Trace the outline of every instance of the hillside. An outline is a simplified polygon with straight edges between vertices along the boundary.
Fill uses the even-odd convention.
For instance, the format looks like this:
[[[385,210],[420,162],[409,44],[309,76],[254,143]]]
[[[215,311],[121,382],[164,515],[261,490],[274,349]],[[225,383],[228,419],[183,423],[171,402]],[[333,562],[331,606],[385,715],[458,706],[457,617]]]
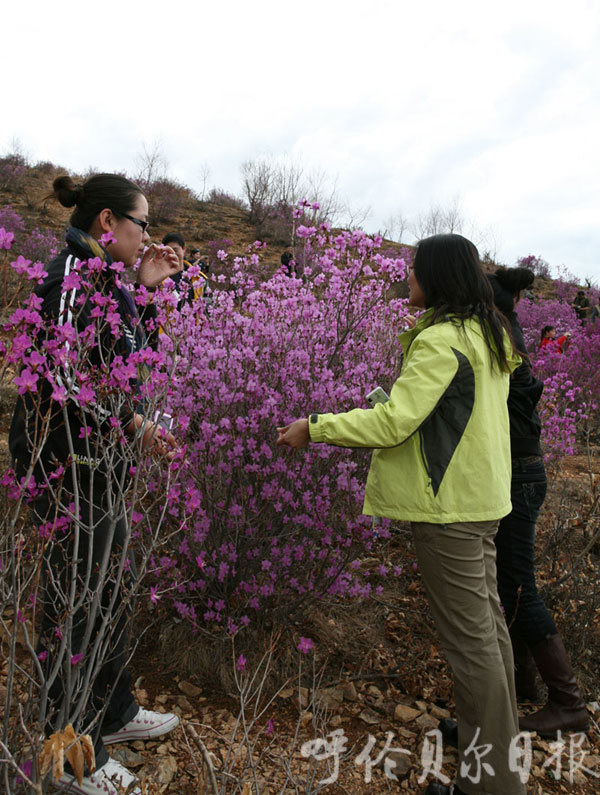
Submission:
[[[160,569],[168,575],[174,558],[192,548],[193,578],[185,569],[174,599],[167,584],[158,593],[150,571],[139,593],[131,662],[136,700],[144,707],[178,712],[183,725],[167,737],[110,749],[144,780],[146,795],[212,793],[239,795],[272,795],[293,792],[315,795],[333,769],[332,738],[346,736],[349,742],[340,759],[340,784],[325,791],[351,793],[422,792],[426,739],[441,719],[455,714],[450,671],[438,643],[408,523],[393,522],[389,533],[378,530],[353,564],[374,586],[368,597],[338,598],[333,592],[312,606],[284,612],[295,595],[287,590],[277,612],[261,609],[256,626],[225,630],[213,614],[196,623],[173,602],[183,602],[183,585],[195,580],[211,550],[209,536],[197,538],[159,488],[168,483],[169,466],[158,460],[149,463],[159,492],[153,509],[150,488],[138,507],[145,511],[144,532],[158,526]],[[231,537],[238,543],[258,529],[251,546],[243,547],[236,561],[256,561],[257,571],[270,571],[271,559],[264,559],[258,541],[279,551],[275,536],[311,538],[305,513],[348,537],[352,531],[339,508],[359,493],[361,483],[335,469],[339,462],[325,459],[320,477],[306,486],[306,508],[278,507],[274,495],[261,491],[255,514],[239,513],[255,501],[249,493],[233,505],[228,500],[238,478],[248,486],[277,483],[274,459],[287,490],[301,487],[306,473],[281,468],[304,460],[275,449],[274,416],[287,408],[296,381],[311,373],[324,374],[302,355],[311,337],[322,342],[337,318],[327,324],[301,312],[309,301],[295,280],[282,278],[285,302],[236,306],[232,329],[244,328],[228,347],[222,339],[210,349],[211,327],[224,334],[217,322],[219,305],[196,322],[197,343],[206,338],[210,343],[177,362],[191,362],[202,375],[216,373],[208,395],[199,380],[188,387],[193,398],[186,459],[193,460],[194,434],[201,425],[225,428],[233,417],[241,423],[264,406],[266,392],[278,393],[272,413],[251,433],[249,452],[230,454],[229,437],[223,436],[222,472],[212,465],[222,455],[205,444],[211,455],[192,468],[202,482],[216,535],[214,560],[228,552],[220,534],[225,518],[233,518]],[[573,744],[565,746],[561,771],[548,741],[534,736],[531,794],[600,792],[600,755],[598,670],[600,659],[599,449],[595,416],[577,456],[565,456],[550,471],[550,488],[537,528],[539,584],[571,652],[593,724],[583,747],[589,772],[574,769]],[[216,201],[201,201],[173,182],[151,200],[151,218],[171,213],[171,220],[157,220],[150,231],[156,242],[168,231],[178,231],[209,260],[223,247],[233,256],[243,255],[258,235],[249,213],[236,198],[216,195]],[[0,705],[13,695],[12,714],[26,724],[19,711],[36,704],[28,666],[38,664],[24,637],[35,619],[22,619],[20,605],[9,595],[0,606]],[[48,229],[60,240],[70,212],[45,199],[61,170],[44,163],[0,184],[0,210],[8,203],[24,220],[23,238],[35,228]],[[8,465],[7,432],[16,397],[15,372],[8,369],[0,386],[0,478]],[[273,224],[266,232],[265,273],[276,271],[286,241]],[[276,345],[292,328],[296,330],[298,355],[283,381]],[[396,323],[387,321],[390,289],[373,312],[385,327],[385,351],[397,353]],[[256,355],[250,348],[250,328],[236,322],[259,319],[255,326],[270,323],[271,315],[280,317],[270,336],[257,336]],[[368,371],[376,349],[356,346],[356,373]],[[294,559],[294,575],[319,569],[317,563],[300,555]],[[19,517],[19,550],[32,534],[27,511]],[[453,776],[458,755],[448,747],[443,752],[444,771]],[[555,283],[538,278],[535,292],[552,296]],[[12,506],[5,487],[0,497],[0,512],[9,517]],[[325,301],[316,289],[316,303],[337,310],[343,301]],[[0,566],[18,557],[1,547]],[[219,787],[212,787],[205,771],[214,767]],[[196,496],[187,480],[179,499]],[[364,749],[380,762],[367,770]],[[323,503],[326,492],[335,493],[340,503]],[[304,379],[308,397],[315,398],[314,383]],[[169,503],[165,525],[153,524]],[[256,380],[260,363],[266,366],[265,382]],[[368,462],[368,455],[353,450],[354,461]],[[230,367],[237,392],[227,392]],[[383,758],[400,777],[392,782]],[[398,360],[381,355],[392,370]],[[174,205],[159,210],[161,197]],[[229,267],[214,259],[214,271]],[[238,378],[235,362],[246,368]],[[383,248],[402,248],[385,240]],[[256,446],[265,458],[254,458]],[[364,332],[361,344],[373,337]]]

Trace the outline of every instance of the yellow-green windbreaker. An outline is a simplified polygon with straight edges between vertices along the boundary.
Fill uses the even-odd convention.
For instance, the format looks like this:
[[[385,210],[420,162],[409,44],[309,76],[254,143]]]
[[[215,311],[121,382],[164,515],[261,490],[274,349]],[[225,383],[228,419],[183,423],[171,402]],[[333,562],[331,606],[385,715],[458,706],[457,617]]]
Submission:
[[[429,310],[419,320],[415,328],[399,336],[405,355],[402,372],[392,389],[389,402],[367,409],[356,409],[340,414],[313,414],[309,419],[310,440],[348,447],[374,448],[366,489],[363,512],[368,515],[435,523],[496,520],[506,515],[511,511],[510,493],[511,465],[507,402],[509,375],[490,365],[490,354],[477,319],[460,320],[450,317],[431,326]],[[521,360],[511,350],[507,337],[506,348],[511,372]]]

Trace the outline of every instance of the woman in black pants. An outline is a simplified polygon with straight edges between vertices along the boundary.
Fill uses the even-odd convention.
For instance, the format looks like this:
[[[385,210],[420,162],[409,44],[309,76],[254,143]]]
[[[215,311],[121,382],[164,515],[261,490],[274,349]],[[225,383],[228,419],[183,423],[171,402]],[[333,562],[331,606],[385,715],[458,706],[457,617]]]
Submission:
[[[548,702],[539,711],[518,720],[520,729],[550,736],[561,730],[588,731],[589,718],[567,653],[555,624],[538,591],[535,578],[535,536],[536,522],[546,494],[547,480],[540,445],[541,424],[536,408],[543,390],[543,383],[534,377],[528,358],[522,330],[514,307],[521,293],[533,284],[534,274],[528,268],[500,269],[490,276],[496,307],[509,319],[514,345],[524,359],[511,378],[508,400],[512,467],[511,494],[512,512],[501,519],[496,537],[498,593],[504,610],[513,649],[517,700],[537,701],[536,677],[538,670],[548,689]],[[447,744],[457,745],[457,724],[448,718],[439,724]]]
[[[512,512],[501,520],[496,538],[498,590],[509,628],[515,661],[515,681],[518,699],[536,700],[537,696],[535,682],[537,669],[548,688],[548,701],[542,709],[520,720],[520,728],[543,735],[553,734],[560,730],[588,731],[589,719],[569,658],[555,624],[537,589],[534,570],[536,521],[546,494],[547,480],[540,445],[541,426],[536,407],[543,391],[543,384],[535,378],[525,353],[526,349],[515,306],[521,292],[533,285],[534,273],[526,268],[498,269],[491,279],[496,305],[510,321],[515,346],[523,354],[523,362],[512,377],[508,400],[511,440],[512,474],[511,490]]]

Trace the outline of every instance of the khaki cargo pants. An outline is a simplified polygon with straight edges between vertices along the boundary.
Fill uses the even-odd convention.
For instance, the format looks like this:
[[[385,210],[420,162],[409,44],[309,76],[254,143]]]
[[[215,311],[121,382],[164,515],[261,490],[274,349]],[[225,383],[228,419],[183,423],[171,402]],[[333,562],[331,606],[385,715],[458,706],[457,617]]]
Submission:
[[[459,759],[457,783],[461,790],[470,795],[523,795],[527,791],[517,772],[510,771],[511,741],[519,734],[514,682],[514,667],[511,643],[497,593],[495,535],[498,521],[444,524],[411,523],[420,572],[424,582],[441,644],[454,674],[456,713],[459,729]]]

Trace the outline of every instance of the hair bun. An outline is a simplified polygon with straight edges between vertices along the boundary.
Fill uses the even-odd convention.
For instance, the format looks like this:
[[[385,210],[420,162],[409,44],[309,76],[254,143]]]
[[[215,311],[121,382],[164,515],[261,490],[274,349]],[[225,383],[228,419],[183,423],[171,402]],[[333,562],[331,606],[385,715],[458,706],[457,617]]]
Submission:
[[[495,271],[495,275],[499,283],[504,289],[508,290],[511,294],[516,296],[522,290],[530,288],[534,282],[535,274],[529,269],[521,267],[515,267],[513,268],[500,268]]]
[[[62,176],[54,180],[53,185],[54,195],[61,205],[67,207],[71,207],[81,204],[84,196],[84,190],[82,186],[76,186],[70,176]]]

